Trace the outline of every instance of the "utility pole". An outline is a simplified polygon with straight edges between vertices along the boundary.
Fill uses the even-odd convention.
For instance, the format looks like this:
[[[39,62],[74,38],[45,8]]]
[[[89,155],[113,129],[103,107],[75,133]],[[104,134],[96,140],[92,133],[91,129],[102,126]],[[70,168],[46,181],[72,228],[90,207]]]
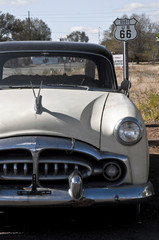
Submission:
[[[30,11],[28,11],[28,40],[31,41],[31,24],[30,15]]]

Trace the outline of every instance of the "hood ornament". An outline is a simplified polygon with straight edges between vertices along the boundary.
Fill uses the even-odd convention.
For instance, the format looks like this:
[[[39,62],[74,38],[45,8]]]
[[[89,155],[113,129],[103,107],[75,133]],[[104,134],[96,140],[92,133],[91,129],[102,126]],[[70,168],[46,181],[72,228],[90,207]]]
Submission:
[[[36,97],[35,88],[34,90],[33,85],[31,81],[30,81],[34,96],[35,100],[34,111],[35,109],[36,114],[41,114],[42,112],[42,96],[40,94],[42,86],[43,81],[41,81],[40,88],[39,89],[38,94]]]

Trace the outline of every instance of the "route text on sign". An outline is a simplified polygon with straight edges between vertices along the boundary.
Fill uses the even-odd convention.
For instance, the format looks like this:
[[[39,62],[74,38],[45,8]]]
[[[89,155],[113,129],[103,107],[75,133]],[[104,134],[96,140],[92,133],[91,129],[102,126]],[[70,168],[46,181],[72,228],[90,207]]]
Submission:
[[[118,40],[123,41],[127,41],[135,39],[137,36],[136,26],[137,20],[134,18],[130,19],[124,18],[126,19],[121,19],[117,18],[114,22],[116,28],[114,34],[115,38]]]

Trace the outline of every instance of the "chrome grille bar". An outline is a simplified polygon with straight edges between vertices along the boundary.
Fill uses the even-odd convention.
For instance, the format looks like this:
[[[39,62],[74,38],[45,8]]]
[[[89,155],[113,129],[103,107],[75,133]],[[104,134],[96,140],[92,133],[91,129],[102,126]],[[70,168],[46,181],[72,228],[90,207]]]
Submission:
[[[48,174],[48,165],[49,164],[45,163],[44,172],[45,172],[45,176],[49,175]]]
[[[58,163],[54,164],[54,174],[57,175],[58,173],[58,164],[56,164]]]
[[[78,165],[75,165],[74,168],[74,170],[78,170]]]
[[[24,176],[26,176],[28,172],[28,164],[25,163],[24,166]]]
[[[66,175],[68,172],[68,164],[64,164],[64,171]]]
[[[3,164],[3,172],[6,177],[7,174],[7,164]]]
[[[17,175],[18,167],[16,162],[13,167],[14,175],[16,176]]]

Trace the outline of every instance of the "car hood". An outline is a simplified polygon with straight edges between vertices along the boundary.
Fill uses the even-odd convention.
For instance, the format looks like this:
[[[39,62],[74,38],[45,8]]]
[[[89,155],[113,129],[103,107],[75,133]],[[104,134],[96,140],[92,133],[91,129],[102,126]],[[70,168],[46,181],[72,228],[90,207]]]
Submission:
[[[42,99],[41,104],[41,110],[40,114],[36,114],[35,107],[35,98],[32,89],[10,89],[6,90],[1,90],[0,95],[0,138],[27,135],[43,135],[58,136],[72,138],[87,142],[97,147],[100,147],[100,138],[101,122],[104,105],[108,95],[108,93],[82,90],[58,89],[42,89],[41,92]],[[38,89],[35,89],[35,93],[38,94]]]

